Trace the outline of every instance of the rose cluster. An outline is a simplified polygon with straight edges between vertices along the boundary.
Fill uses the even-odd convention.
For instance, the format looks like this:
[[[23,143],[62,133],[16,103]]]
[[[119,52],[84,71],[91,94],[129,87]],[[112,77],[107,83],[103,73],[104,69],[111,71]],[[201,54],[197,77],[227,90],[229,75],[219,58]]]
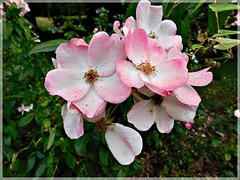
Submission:
[[[181,36],[176,35],[177,28],[174,22],[170,20],[162,20],[163,12],[162,6],[152,6],[150,2],[146,0],[141,0],[138,5],[136,11],[136,20],[130,16],[119,30],[120,22],[118,21],[114,22],[114,30],[116,34],[110,36],[105,32],[97,32],[92,38],[89,44],[85,43],[83,39],[74,38],[68,43],[64,43],[59,46],[56,51],[56,59],[52,59],[55,69],[48,72],[45,82],[45,87],[50,94],[60,96],[67,101],[62,110],[62,115],[64,122],[64,128],[67,135],[73,139],[78,138],[84,134],[84,123],[83,119],[96,123],[96,129],[105,132],[105,138],[110,150],[119,163],[126,165],[132,163],[134,159],[142,150],[142,139],[139,133],[131,128],[122,125],[118,123],[108,122],[105,116],[105,110],[107,103],[118,104],[126,100],[131,94],[138,99],[127,115],[128,122],[132,123],[139,131],[146,131],[155,123],[160,133],[169,133],[173,127],[175,120],[190,122],[195,118],[196,110],[201,100],[201,98],[192,86],[204,86],[208,84],[212,81],[212,73],[208,72],[209,68],[204,69],[196,72],[188,72],[187,66],[188,60],[188,56],[181,52],[183,48]],[[145,95],[143,100],[139,95],[141,94]]]

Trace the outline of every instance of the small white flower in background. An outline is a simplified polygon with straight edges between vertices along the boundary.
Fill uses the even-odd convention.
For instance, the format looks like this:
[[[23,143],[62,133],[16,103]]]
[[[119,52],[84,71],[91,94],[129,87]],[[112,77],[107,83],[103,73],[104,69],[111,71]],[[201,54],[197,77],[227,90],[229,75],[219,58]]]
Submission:
[[[240,118],[240,110],[238,109],[234,111],[234,115],[238,118]]]
[[[21,104],[21,107],[18,107],[18,111],[22,113],[23,116],[25,110],[25,112],[26,112],[30,112],[28,111],[33,110],[33,104],[29,105],[31,106],[26,106],[23,104]]]
[[[96,33],[98,30],[98,28],[94,28],[93,32]]]

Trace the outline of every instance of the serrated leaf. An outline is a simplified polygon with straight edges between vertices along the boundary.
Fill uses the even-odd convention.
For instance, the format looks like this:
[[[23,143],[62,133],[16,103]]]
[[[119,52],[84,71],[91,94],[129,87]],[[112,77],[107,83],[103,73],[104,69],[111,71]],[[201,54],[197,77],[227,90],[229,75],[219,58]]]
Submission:
[[[76,153],[77,153],[81,150],[85,148],[90,138],[90,134],[84,134],[84,135],[77,139],[73,140],[73,145]]]
[[[56,130],[56,128],[51,129],[49,131],[50,133],[47,147],[47,150],[49,150],[49,149],[52,145],[54,141],[55,134]]]
[[[27,172],[29,172],[32,168],[33,170],[34,165],[35,167],[36,157],[34,156],[30,157],[29,156],[27,163]]]
[[[108,165],[109,153],[108,151],[103,148],[100,148],[99,152],[99,156],[100,160],[103,164],[103,165],[107,166]]]
[[[210,4],[209,7],[211,9],[215,12],[220,12],[224,11],[233,10],[240,9],[240,6],[236,5],[237,4],[223,3],[217,3],[215,4]]]
[[[223,46],[220,44],[215,45],[214,48],[217,49],[222,50],[226,50],[226,48],[229,49],[233,47],[238,45],[239,43],[240,45],[240,40],[236,39],[222,38],[217,37],[216,40],[220,41],[222,42],[224,46]]]
[[[192,48],[193,50],[203,47],[202,45],[198,44],[193,44]]]
[[[218,30],[219,34],[214,34],[212,37],[214,38],[220,36],[224,36],[231,35],[240,34],[240,31],[236,31],[226,30],[219,30],[219,32]]]
[[[42,52],[46,52],[55,51],[60,44],[65,43],[69,43],[69,40],[61,39],[55,39],[57,40],[52,40],[44,42],[35,46],[29,53],[29,55],[36,53]]]
[[[29,114],[25,116],[18,121],[18,127],[21,127],[19,128],[26,126],[27,125],[32,121],[35,114]]]

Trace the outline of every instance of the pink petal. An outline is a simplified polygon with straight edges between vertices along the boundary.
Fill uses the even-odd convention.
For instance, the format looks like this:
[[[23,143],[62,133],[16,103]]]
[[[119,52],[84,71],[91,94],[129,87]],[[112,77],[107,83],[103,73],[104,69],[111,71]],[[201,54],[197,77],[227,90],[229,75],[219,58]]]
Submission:
[[[169,116],[175,120],[181,120],[179,121],[189,122],[193,120],[196,114],[196,112],[197,106],[190,106],[182,103],[174,96],[170,96],[172,97],[165,97],[165,98],[161,105],[163,106],[166,112]]]
[[[99,79],[95,82],[94,86],[96,90],[96,91],[100,96],[103,99],[108,102],[116,104],[124,101],[130,96],[131,92],[131,87],[129,87],[120,81],[117,75],[117,73],[115,73],[111,76],[107,77],[99,77]]]
[[[166,38],[167,37],[176,35],[177,28],[175,23],[171,20],[163,20],[161,23],[160,27],[157,32],[156,31],[158,37],[160,41]],[[174,42],[173,46],[175,44]]]
[[[169,61],[175,59],[184,59],[185,61],[185,55],[184,57],[183,53],[180,52],[179,49],[175,48],[171,48],[168,52],[167,57],[167,61]]]
[[[78,111],[72,103],[68,101],[67,104],[67,108],[68,112],[73,113],[78,113]]]
[[[213,79],[213,75],[212,72],[206,72],[211,68],[209,67],[207,68],[206,68],[202,70],[195,72],[188,73],[189,77],[189,79],[187,83],[193,86],[205,86],[209,84],[212,80]]]
[[[187,64],[189,60],[189,56],[187,54],[183,53],[184,58],[186,62]]]
[[[188,73],[187,75],[188,70],[186,67],[186,62],[181,60],[182,59],[175,59],[170,61],[169,61],[164,64],[161,65],[156,67],[156,70],[154,74],[153,73],[149,75],[152,86],[153,85],[161,89],[168,90],[173,90],[186,83],[188,79]]]
[[[144,80],[144,83],[151,83],[150,80],[149,75],[146,74],[142,72],[140,72],[138,76],[143,82]]]
[[[157,46],[157,41],[154,39],[149,38],[148,40],[149,52],[149,60],[153,66],[155,66],[159,65],[164,62],[166,61],[167,57],[165,50],[160,46]]]
[[[73,42],[71,43],[64,43],[58,46],[57,50],[56,51],[56,59],[59,61],[61,68],[71,68],[80,70],[86,72],[89,68],[87,62],[87,60],[88,46],[76,46]]]
[[[59,68],[61,69],[57,69],[49,71],[46,76],[45,83],[45,87],[50,94],[53,95],[58,95],[68,101],[76,101],[84,97],[87,93],[89,89],[90,85],[91,84],[86,83],[85,79],[81,78],[83,77],[83,73],[77,70],[73,69]]]
[[[120,22],[119,21],[115,21],[113,27],[114,32],[120,37],[124,37],[123,36],[120,30],[119,31]]]
[[[94,122],[94,123],[100,119],[105,117],[105,111],[102,111],[102,113],[96,116],[96,114],[93,118],[89,118],[83,114],[82,115],[84,119],[90,122]]]
[[[144,29],[136,29],[132,34],[129,32],[126,39],[126,53],[129,59],[136,65],[140,64],[142,62],[146,62],[144,61],[148,60],[148,37]]]
[[[186,84],[174,90],[174,94],[176,94],[177,99],[183,103],[188,105],[197,106],[198,106],[201,101],[201,99],[197,92],[188,84]]]
[[[162,20],[163,12],[162,6],[151,6],[151,4],[150,2],[146,0],[143,0],[139,2],[139,3],[136,10],[136,16],[138,28],[142,28],[146,30],[147,34],[151,33],[150,32],[150,31],[155,32],[158,30]]]
[[[145,83],[145,84],[149,89],[155,93],[160,95],[163,96],[172,96],[168,91],[158,88],[148,83]]]
[[[182,42],[177,42],[171,47],[176,48],[180,51],[184,50],[183,49],[183,45]]]
[[[83,118],[82,118],[80,113],[71,113],[68,111],[67,104],[65,104],[62,109],[61,114],[63,118],[64,122],[63,126],[66,133],[70,139],[76,139],[80,137],[84,134],[84,123]]]
[[[154,94],[155,93],[151,91],[147,86],[144,86],[139,89],[138,90],[140,93],[148,97],[152,97]]]
[[[94,116],[98,116],[103,113],[106,107],[107,103],[105,100],[98,108],[97,111],[96,111]]]
[[[110,150],[119,163],[123,165],[127,165],[131,164],[134,160],[135,156],[139,155],[141,153],[143,144],[142,139],[139,133],[136,131],[130,128],[117,123],[114,124],[110,125],[109,125],[106,132],[105,137]]]
[[[133,124],[137,129],[141,131],[145,131],[149,129],[153,124],[155,120],[156,116],[155,114],[156,110],[155,111],[155,106],[151,100],[144,100],[134,105],[127,115],[128,122]]]
[[[93,68],[96,68],[99,76],[108,76],[112,75],[115,71],[115,63],[117,59],[124,59],[126,58],[124,42],[122,39],[121,41],[118,35],[114,34],[110,37],[106,32],[99,32],[95,34],[94,34],[92,39],[89,45],[88,60],[89,65]]]
[[[99,96],[94,87],[91,87],[88,92],[87,95],[83,98],[81,100],[72,102],[73,105],[89,118],[95,117],[94,116],[98,110],[102,105],[104,102],[104,100]]]
[[[164,133],[169,133],[172,129],[174,125],[174,119],[171,118],[165,111],[163,107],[159,106],[157,106],[156,109],[156,117],[155,122],[156,120],[157,130],[158,128],[159,132]]]
[[[182,40],[181,36],[177,35],[173,35],[175,36],[167,36],[163,39],[159,40],[158,41],[157,45],[160,46],[162,46],[166,51],[170,49],[170,48],[174,46],[174,44],[179,43],[183,42],[182,41]]]
[[[53,58],[52,57],[52,61],[54,65],[55,69],[57,69],[61,67],[60,64],[61,63],[57,60]]]
[[[129,16],[124,24],[123,29],[123,31],[125,36],[127,36],[130,29],[132,33],[137,27],[136,22],[136,21],[131,15],[130,18]]]
[[[134,64],[128,61],[124,60],[117,60],[116,63],[116,69],[118,77],[123,83],[130,87],[140,88],[141,87],[145,84],[144,83],[138,76],[139,72],[140,74],[140,70],[138,70]]]
[[[82,39],[78,38],[74,38],[70,40],[70,44],[76,46],[84,46],[88,47],[88,44]]]

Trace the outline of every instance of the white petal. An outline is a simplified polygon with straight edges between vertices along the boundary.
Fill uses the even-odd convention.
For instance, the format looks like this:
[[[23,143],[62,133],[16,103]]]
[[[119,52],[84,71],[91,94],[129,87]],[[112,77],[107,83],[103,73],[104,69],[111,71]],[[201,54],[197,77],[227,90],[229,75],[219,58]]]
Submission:
[[[159,106],[157,106],[156,111],[156,121],[155,119],[157,126],[157,130],[158,128],[159,132],[164,133],[169,133],[172,129],[174,125],[174,119],[171,118],[165,111],[163,107]]]
[[[64,121],[63,127],[64,125],[64,129],[69,138],[73,139],[77,139],[78,138],[84,134],[84,127],[83,118],[82,118],[80,113],[71,113],[68,111],[67,104],[64,104],[63,108],[61,113]]]
[[[134,160],[135,156],[139,155],[141,153],[143,144],[142,143],[142,139],[139,133],[136,131],[130,128],[117,123],[108,126],[107,129],[105,136],[106,137],[106,141],[108,145],[110,150],[119,163],[123,165],[127,165],[131,164]]]

